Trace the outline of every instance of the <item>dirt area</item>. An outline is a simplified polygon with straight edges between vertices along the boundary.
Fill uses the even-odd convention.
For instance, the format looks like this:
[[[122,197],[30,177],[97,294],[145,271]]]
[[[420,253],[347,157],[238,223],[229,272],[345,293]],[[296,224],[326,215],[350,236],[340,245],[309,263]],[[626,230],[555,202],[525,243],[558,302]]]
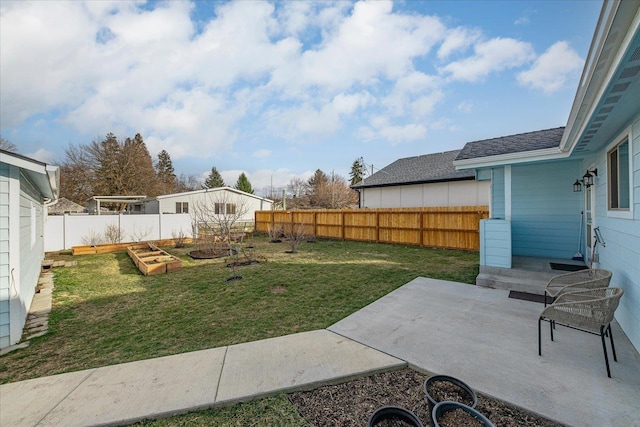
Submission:
[[[383,406],[398,406],[409,410],[419,417],[425,426],[430,425],[427,398],[423,390],[424,382],[430,376],[410,369],[403,369],[374,375],[342,384],[322,387],[311,391],[291,394],[289,399],[299,412],[315,426],[366,426],[369,418],[374,411]],[[524,411],[500,401],[478,394],[477,410],[494,423],[495,427],[558,427],[562,425]],[[405,426],[409,424],[400,422],[392,425]]]

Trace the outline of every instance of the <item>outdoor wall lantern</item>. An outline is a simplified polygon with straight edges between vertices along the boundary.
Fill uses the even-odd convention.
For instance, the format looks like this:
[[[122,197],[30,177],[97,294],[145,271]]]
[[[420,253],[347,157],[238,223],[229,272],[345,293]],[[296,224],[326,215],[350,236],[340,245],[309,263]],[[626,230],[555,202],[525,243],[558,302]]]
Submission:
[[[581,180],[577,179],[573,185],[573,192],[580,192],[583,184],[587,188],[591,187],[594,183],[594,176],[597,176],[597,168],[595,169],[586,171]]]
[[[576,192],[581,192],[581,189],[582,185],[580,181],[579,180],[575,180],[577,181],[573,184],[573,191]]]
[[[597,176],[597,169],[593,169],[595,170],[588,170],[586,171],[584,176],[583,177],[583,185],[588,188],[594,184],[594,176]]]

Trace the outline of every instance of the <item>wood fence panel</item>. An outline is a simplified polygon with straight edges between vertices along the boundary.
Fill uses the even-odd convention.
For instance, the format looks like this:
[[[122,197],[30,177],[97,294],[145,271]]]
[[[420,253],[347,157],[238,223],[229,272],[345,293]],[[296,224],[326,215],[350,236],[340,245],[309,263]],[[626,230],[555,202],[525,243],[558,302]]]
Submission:
[[[488,206],[465,206],[459,207],[399,208],[344,210],[256,211],[255,226],[257,231],[266,232],[273,224],[282,226],[296,224],[305,226],[305,234],[325,238],[379,242],[479,251],[479,224],[481,219],[489,218]]]

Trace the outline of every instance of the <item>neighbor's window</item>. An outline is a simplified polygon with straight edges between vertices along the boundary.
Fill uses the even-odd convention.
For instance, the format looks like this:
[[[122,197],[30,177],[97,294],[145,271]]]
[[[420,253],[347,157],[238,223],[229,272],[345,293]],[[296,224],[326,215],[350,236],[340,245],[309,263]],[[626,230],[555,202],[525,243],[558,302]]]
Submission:
[[[188,202],[176,202],[176,213],[189,213],[188,204]]]
[[[223,203],[215,203],[215,213],[216,215],[220,214],[224,214],[225,204]]]
[[[608,152],[607,160],[609,189],[608,206],[610,210],[629,210],[630,206],[629,165],[629,143],[628,138]]]
[[[231,215],[235,215],[236,211],[236,206],[235,204],[227,203],[226,206],[226,213]]]

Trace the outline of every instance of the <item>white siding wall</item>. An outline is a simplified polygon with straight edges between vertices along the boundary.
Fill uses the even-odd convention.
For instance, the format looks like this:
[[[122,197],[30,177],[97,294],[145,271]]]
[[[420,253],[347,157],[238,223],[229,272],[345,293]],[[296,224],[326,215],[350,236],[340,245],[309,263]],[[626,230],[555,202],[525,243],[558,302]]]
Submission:
[[[366,208],[420,207],[457,206],[467,206],[488,205],[490,182],[484,181],[470,181],[461,181],[421,184],[361,189],[361,207]]]

